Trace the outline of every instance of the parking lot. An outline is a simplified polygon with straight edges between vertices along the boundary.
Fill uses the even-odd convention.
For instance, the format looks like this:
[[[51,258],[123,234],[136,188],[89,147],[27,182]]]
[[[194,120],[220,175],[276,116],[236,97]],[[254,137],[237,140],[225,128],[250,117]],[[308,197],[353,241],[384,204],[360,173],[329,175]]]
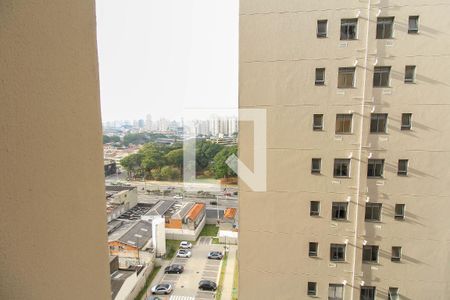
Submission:
[[[211,245],[211,237],[200,237],[196,245],[193,246],[192,250],[192,256],[189,258],[174,258],[171,264],[178,264],[184,266],[184,272],[181,274],[164,274],[160,281],[157,283],[170,283],[174,288],[174,290],[170,296],[158,296],[162,299],[167,300],[203,300],[214,299],[216,293],[208,291],[200,291],[198,288],[199,281],[204,279],[211,280],[218,284],[221,264],[221,260],[211,260],[206,257],[210,251],[223,251],[223,245]]]

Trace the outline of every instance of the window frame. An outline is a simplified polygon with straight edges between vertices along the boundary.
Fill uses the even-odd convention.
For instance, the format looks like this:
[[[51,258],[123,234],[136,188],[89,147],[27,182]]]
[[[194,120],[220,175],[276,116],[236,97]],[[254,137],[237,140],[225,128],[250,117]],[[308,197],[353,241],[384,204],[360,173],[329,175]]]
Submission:
[[[400,246],[392,246],[391,251],[391,261],[394,262],[400,262],[402,257],[402,247]],[[395,256],[394,255],[394,254],[399,254]]]
[[[376,32],[376,39],[393,39],[394,35],[394,27],[395,17],[385,16],[387,17],[378,17],[377,19]],[[386,32],[389,33],[386,37]]]
[[[313,131],[323,131],[324,125],[324,115],[322,114],[313,114]],[[317,125],[316,123],[316,117],[320,118],[318,120],[320,120],[320,125]]]
[[[401,130],[411,130],[412,128],[412,113],[402,113],[401,120]],[[404,123],[404,117],[408,117],[408,124]]]
[[[411,15],[413,16],[409,16],[408,21],[408,34],[418,34],[419,32],[419,28],[420,16],[418,15]],[[415,28],[411,26],[411,21],[414,20],[415,20]]]
[[[353,132],[353,114],[336,114],[335,130],[335,134],[352,134]],[[338,128],[342,128],[341,132],[340,130],[339,132]]]
[[[375,300],[376,298],[376,287],[374,286],[361,286],[360,296],[360,300]],[[370,294],[368,295],[363,295],[363,291],[366,291]]]
[[[311,257],[318,257],[318,253],[319,249],[318,250],[319,245],[318,242],[309,242],[308,247],[308,256]],[[311,250],[311,246],[314,246],[315,248],[315,252],[313,248],[313,250]]]
[[[396,203],[394,207],[394,219],[397,220],[404,220],[405,218],[405,211],[406,206],[405,204],[397,203]],[[401,208],[401,214],[399,213],[398,212],[397,208]]]
[[[317,296],[317,282],[308,282],[307,287],[307,295],[310,296]]]
[[[365,221],[368,222],[381,222],[382,210],[382,203],[366,203],[365,210]],[[374,213],[376,207],[377,211],[378,209],[378,218],[373,218],[377,213]],[[370,218],[366,217],[370,214]],[[370,211],[368,214],[368,210]]]
[[[370,133],[375,134],[385,134],[387,133],[387,129],[388,115],[387,113],[371,113],[370,132]],[[383,119],[379,117],[384,117],[384,127],[381,132],[380,129],[380,121],[383,121]],[[372,130],[373,128],[373,121],[377,122],[376,123],[376,131]]]
[[[416,81],[416,65],[407,65],[405,66],[405,70],[404,83],[407,84],[414,84]],[[412,75],[411,77],[408,77],[408,73]]]
[[[321,174],[321,158],[312,158],[311,161],[311,174]],[[318,163],[318,168],[315,168],[315,163]]]
[[[367,178],[383,178],[384,176],[384,168],[385,160],[383,159],[369,159],[367,165]],[[381,169],[379,170],[376,168],[380,165],[381,165]],[[374,173],[373,175],[369,174],[371,171],[372,169]],[[373,165],[373,167],[372,168],[369,166]],[[380,171],[379,173],[376,171]]]
[[[327,38],[328,36],[328,19],[319,19],[321,20],[317,20],[316,33],[316,37],[319,38]],[[323,24],[325,25],[325,31],[323,32],[320,31],[320,25],[324,25]]]
[[[346,244],[337,244],[334,243],[330,244],[330,261],[335,262],[345,262],[346,260]],[[342,258],[341,256],[342,253]]]
[[[320,216],[320,201],[310,201],[310,216]],[[317,205],[317,210],[313,210],[313,204],[316,205]]]
[[[350,178],[351,172],[351,159],[338,158],[334,159],[333,177],[338,178]],[[343,175],[343,168],[342,168],[345,164],[346,166],[347,172],[348,173]],[[336,173],[337,169],[339,169],[339,174]]]
[[[348,220],[348,202],[332,202],[331,219],[335,221],[344,221]],[[344,216],[343,217],[340,215],[344,214]]]
[[[391,87],[391,71],[392,67],[390,66],[376,66],[374,67],[373,76],[373,88],[387,88]],[[384,77],[388,76],[387,77],[387,78]]]
[[[398,166],[397,175],[400,176],[408,176],[409,159],[399,159],[398,162]],[[402,169],[400,168],[403,167]]]
[[[355,88],[356,84],[356,67],[339,67],[338,70],[338,79],[337,88],[340,89],[350,89]],[[348,76],[351,75],[351,82],[352,83],[348,84],[349,79],[348,81],[347,75]]]
[[[343,18],[345,19],[341,19],[340,32],[340,40],[342,41],[346,41],[357,40],[358,38],[358,18]],[[353,30],[355,32],[351,32],[350,28],[351,28],[354,27]]]
[[[329,283],[328,292],[328,300],[343,300],[344,294],[344,290],[345,288],[344,284],[333,283]],[[333,296],[330,296],[330,293],[333,292]],[[339,290],[341,292],[338,294]]]
[[[315,71],[315,86],[325,86],[326,74],[326,68],[320,67],[322,68],[316,68]],[[321,74],[322,76],[320,77],[322,77],[321,79],[317,76]]]
[[[365,263],[377,264],[378,263],[379,255],[379,246],[377,245],[363,245],[362,254],[362,262]],[[370,250],[370,259],[366,259],[367,257],[365,258],[366,255],[365,252],[369,252]]]
[[[388,290],[388,300],[400,300],[399,289],[398,287],[389,287]],[[393,296],[391,291],[395,291],[395,293]]]

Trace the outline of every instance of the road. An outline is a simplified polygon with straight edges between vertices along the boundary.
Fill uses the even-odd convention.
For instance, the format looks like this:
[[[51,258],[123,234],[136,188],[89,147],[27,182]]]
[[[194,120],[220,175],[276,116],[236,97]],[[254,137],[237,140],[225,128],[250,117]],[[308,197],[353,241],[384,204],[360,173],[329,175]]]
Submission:
[[[200,237],[196,245],[193,246],[191,258],[174,258],[171,264],[179,264],[184,266],[185,270],[182,274],[164,274],[161,279],[157,282],[152,283],[152,286],[158,283],[169,283],[174,286],[174,290],[170,296],[160,297],[165,300],[207,300],[214,299],[216,293],[208,291],[200,291],[198,288],[199,281],[205,279],[212,280],[217,283],[219,282],[221,260],[209,260],[207,257],[208,252],[213,251],[223,251],[223,245],[211,244],[211,237]]]
[[[144,182],[140,181],[131,181],[127,182],[119,177],[119,179],[133,186],[137,187],[138,193],[138,202],[143,203],[150,203],[154,204],[160,200],[173,200],[174,195],[183,193],[184,187],[182,182],[148,181]],[[213,201],[218,203],[219,209],[232,208],[238,208],[238,197],[234,196],[224,196],[223,190],[217,191],[211,191],[211,198],[203,198],[195,197],[197,191],[208,191],[208,188],[211,188],[211,184],[203,183],[195,183],[195,188],[186,193],[184,198],[178,201],[186,201],[201,202],[206,204],[208,209],[216,208],[216,205],[209,204]],[[147,193],[147,190],[159,190],[163,191],[171,188],[173,188],[170,195],[165,196],[161,196]],[[113,175],[106,178],[106,184],[117,183],[117,176]],[[236,186],[226,187],[226,192],[232,194],[238,191]]]

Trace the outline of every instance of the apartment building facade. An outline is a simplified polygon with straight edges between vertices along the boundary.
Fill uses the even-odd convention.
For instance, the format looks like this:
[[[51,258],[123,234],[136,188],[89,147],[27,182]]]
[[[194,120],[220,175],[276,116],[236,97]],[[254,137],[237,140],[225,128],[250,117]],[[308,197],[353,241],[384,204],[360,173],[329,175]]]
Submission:
[[[240,108],[264,109],[267,113],[267,192],[253,192],[244,182],[240,181],[239,298],[247,300],[258,299],[446,299],[450,299],[450,220],[447,216],[450,210],[449,165],[450,159],[450,20],[447,15],[450,10],[450,2],[430,0],[367,1],[347,0],[340,1],[326,0],[316,1],[242,0],[240,10]],[[240,125],[240,158],[251,167],[253,157],[252,126],[243,121]]]

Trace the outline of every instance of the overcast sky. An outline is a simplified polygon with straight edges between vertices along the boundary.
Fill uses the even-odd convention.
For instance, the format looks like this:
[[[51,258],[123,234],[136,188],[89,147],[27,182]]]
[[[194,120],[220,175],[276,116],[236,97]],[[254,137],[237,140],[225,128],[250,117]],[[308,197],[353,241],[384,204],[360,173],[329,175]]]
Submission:
[[[103,121],[145,118],[149,112],[155,120],[160,117],[179,118],[182,114],[184,108],[237,108],[238,52],[238,0],[97,0],[97,17],[102,110]]]

